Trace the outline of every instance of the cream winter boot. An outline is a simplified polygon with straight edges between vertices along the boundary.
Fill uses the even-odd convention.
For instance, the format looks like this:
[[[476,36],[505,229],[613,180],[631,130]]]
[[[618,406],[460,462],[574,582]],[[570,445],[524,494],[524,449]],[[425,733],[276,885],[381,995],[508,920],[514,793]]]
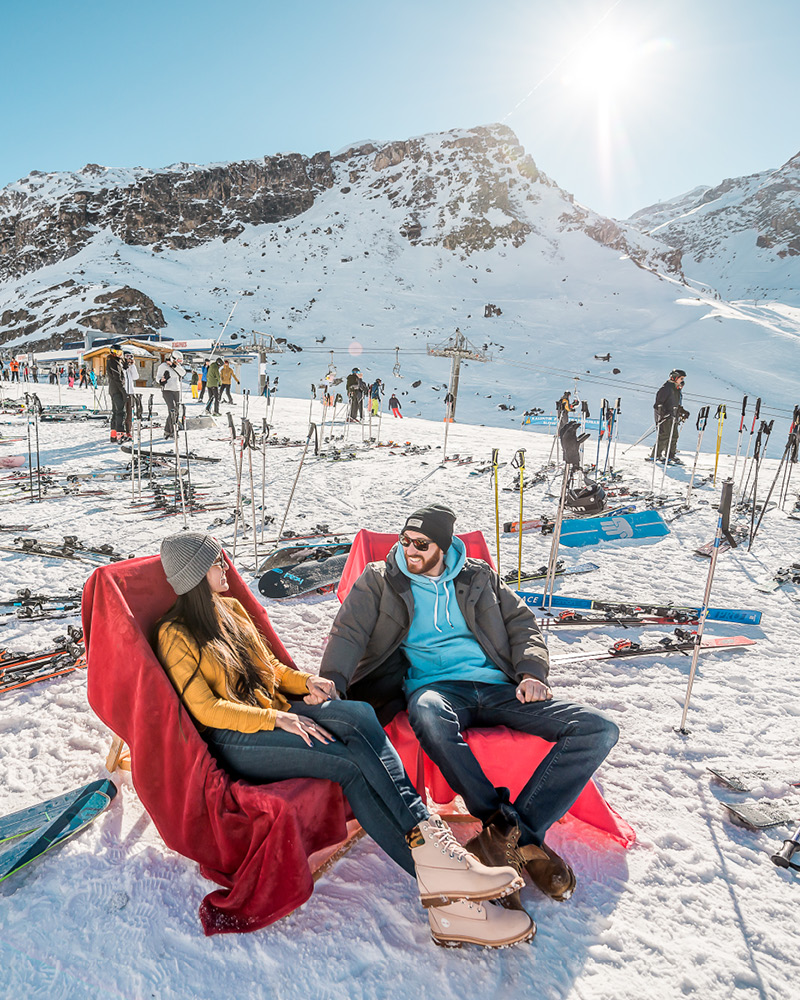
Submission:
[[[406,835],[416,869],[416,875],[422,903],[426,907],[461,899],[478,900],[494,899],[516,891],[524,885],[523,880],[513,867],[490,867],[485,865],[458,843],[449,828],[440,817],[433,815]]]
[[[487,947],[502,947],[533,939],[536,932],[535,923],[524,910],[509,910],[491,903],[483,905],[465,899],[445,905],[429,908],[428,913],[432,936],[435,943],[450,947],[461,947],[462,943],[471,943]]]

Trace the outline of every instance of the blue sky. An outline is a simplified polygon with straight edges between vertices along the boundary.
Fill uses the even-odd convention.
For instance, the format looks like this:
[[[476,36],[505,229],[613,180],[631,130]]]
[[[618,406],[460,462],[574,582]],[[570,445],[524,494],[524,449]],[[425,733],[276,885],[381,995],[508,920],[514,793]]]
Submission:
[[[4,57],[0,67],[4,135],[0,148],[0,187],[34,170],[76,170],[89,161],[109,166],[161,166],[181,160],[201,163],[285,152],[335,151],[355,141],[400,139],[432,131],[505,121],[544,171],[583,203],[616,218],[696,186],[780,165],[800,150],[798,122],[800,3],[783,0],[500,0],[492,4],[470,0],[410,0],[398,6],[353,0],[341,6],[309,0],[292,6],[255,0],[166,0],[129,5],[83,0],[7,5],[3,15]]]

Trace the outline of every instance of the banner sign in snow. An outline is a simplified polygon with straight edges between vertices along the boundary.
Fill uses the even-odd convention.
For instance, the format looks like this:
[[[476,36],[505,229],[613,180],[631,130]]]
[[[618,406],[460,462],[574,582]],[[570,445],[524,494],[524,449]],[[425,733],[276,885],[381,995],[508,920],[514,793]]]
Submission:
[[[521,425],[522,427],[531,426],[555,428],[559,421],[560,417],[556,415],[531,415],[524,418]],[[591,431],[597,431],[600,427],[600,420],[591,418],[585,420],[585,429]]]
[[[553,595],[547,603],[552,607],[558,607],[575,609],[602,610],[609,605],[615,608],[628,606],[632,609],[677,610],[691,612],[699,616],[701,609],[696,607],[674,607],[670,604],[661,605],[645,603],[625,605],[610,601],[600,601],[588,598],[569,597],[564,595]],[[762,611],[749,609],[709,608],[706,620],[724,621],[733,623],[758,625],[761,621]],[[545,600],[545,594],[527,591],[516,591],[519,597],[530,607],[542,607]]]
[[[669,529],[658,511],[643,511],[626,514],[616,514],[605,517],[572,519],[562,523],[560,544],[573,547],[591,545],[601,542],[664,536],[669,534]]]

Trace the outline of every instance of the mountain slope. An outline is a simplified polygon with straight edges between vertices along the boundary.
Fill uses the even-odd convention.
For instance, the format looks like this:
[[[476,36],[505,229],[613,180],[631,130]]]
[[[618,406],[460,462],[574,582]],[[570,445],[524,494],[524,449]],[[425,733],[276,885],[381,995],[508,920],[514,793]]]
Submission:
[[[673,200],[642,209],[628,220],[631,225],[681,251],[686,273],[716,289],[723,297],[733,299],[775,299],[800,307],[800,153],[778,169],[726,180],[712,188],[698,188]]]
[[[209,167],[178,165],[159,172],[102,170],[28,178],[0,196],[4,279],[0,287],[0,318],[7,347],[27,349],[82,334],[87,327],[124,332],[158,330],[173,339],[217,335],[234,302],[240,301],[226,335],[247,336],[253,329],[283,337],[300,350],[278,358],[282,392],[305,396],[331,362],[344,374],[357,362],[367,378],[384,377],[389,391],[397,387],[406,412],[441,417],[449,364],[426,356],[426,344],[444,341],[456,328],[493,355],[489,364],[468,363],[462,371],[458,414],[466,421],[509,424],[531,405],[551,409],[555,398],[580,374],[578,389],[596,412],[600,396],[623,396],[623,428],[631,434],[650,423],[653,391],[676,364],[691,373],[687,388],[703,401],[733,399],[748,391],[784,408],[792,403],[800,324],[790,315],[728,304],[684,282],[680,251],[579,205],[540,170],[505,126],[489,126],[346,150],[337,156],[287,156]],[[498,305],[501,314],[485,318],[486,304]],[[751,364],[752,344],[758,343],[760,365]],[[611,351],[607,364],[593,357]]]

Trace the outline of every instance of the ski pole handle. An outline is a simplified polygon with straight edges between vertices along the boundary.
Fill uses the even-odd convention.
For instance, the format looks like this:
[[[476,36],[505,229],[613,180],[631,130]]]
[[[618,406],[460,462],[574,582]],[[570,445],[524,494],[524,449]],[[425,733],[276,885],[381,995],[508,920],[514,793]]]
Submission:
[[[795,831],[791,838],[784,841],[782,849],[771,856],[771,860],[777,867],[786,868],[790,868],[800,872],[800,866],[791,860],[795,854],[800,850],[800,826]]]

